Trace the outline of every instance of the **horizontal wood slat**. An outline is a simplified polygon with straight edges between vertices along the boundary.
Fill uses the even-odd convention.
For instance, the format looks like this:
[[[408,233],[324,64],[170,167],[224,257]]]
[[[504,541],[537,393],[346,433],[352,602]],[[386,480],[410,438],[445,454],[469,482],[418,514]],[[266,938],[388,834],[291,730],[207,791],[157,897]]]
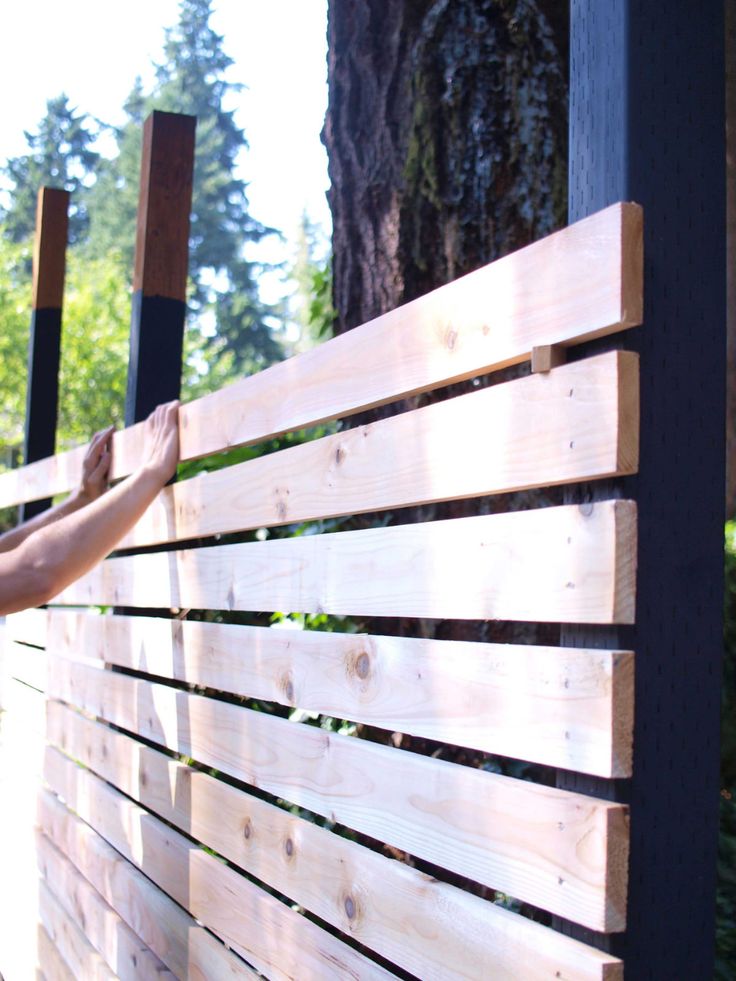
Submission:
[[[5,651],[5,658],[7,675],[39,692],[44,692],[46,685],[46,655],[44,651],[36,648],[13,642],[6,642]]]
[[[25,738],[35,742],[42,741],[45,729],[45,695],[36,689],[16,679],[10,677],[3,680],[0,703],[0,707],[7,715],[2,722],[5,727],[10,723],[18,734],[24,733]]]
[[[43,648],[46,646],[47,611],[43,609],[31,609],[8,615],[5,619],[5,635],[7,639]]]
[[[109,844],[92,828],[73,814],[50,791],[41,791],[39,798],[39,823],[50,841],[57,847],[128,924],[135,927],[136,932],[178,978],[206,978],[210,981],[230,981],[237,978],[258,978],[258,974],[202,927],[184,910]]]
[[[477,935],[485,937],[488,952],[482,960],[463,960],[464,976],[470,978],[487,978],[491,967],[494,978],[507,979],[522,977],[532,979],[553,977],[555,971],[568,978],[621,978],[620,961],[498,907],[478,901],[474,905],[488,907],[493,927],[480,932],[477,917],[453,922],[453,930],[477,944]],[[134,843],[128,847],[133,861],[137,853],[148,855],[151,866],[156,866],[159,854],[168,848],[170,863],[178,859],[188,878],[189,903],[200,889],[212,895],[219,884],[206,879],[199,873],[205,866],[206,853],[191,847],[187,841],[88,772],[80,771],[50,749],[47,772],[52,786],[64,795],[83,816],[94,807],[94,819],[106,826],[106,834],[127,836]],[[362,942],[363,903],[369,903],[370,897],[352,891],[341,896],[344,909],[343,919],[348,920],[348,908],[353,910],[351,934]],[[299,952],[295,977],[326,976],[368,976],[363,974],[347,975],[348,965],[341,965],[324,973],[310,974],[312,949],[305,948]],[[216,860],[213,865],[213,878],[226,879],[229,871]],[[449,975],[443,970],[430,970],[425,976],[436,981]],[[289,948],[289,937],[281,935],[280,948]],[[409,924],[396,924],[396,929],[413,929]],[[238,921],[243,920],[243,908],[238,911]],[[324,933],[323,944],[329,937]]]
[[[113,910],[80,873],[56,848],[44,834],[37,835],[37,850],[39,865],[47,885],[61,908],[74,923],[83,925],[84,935],[110,969],[114,977],[127,981],[175,981],[175,977],[131,929],[127,923]]]
[[[431,758],[294,723],[265,714],[160,685],[54,658],[50,663],[49,694],[145,738],[449,870],[598,929],[620,930],[624,928],[628,844],[627,811],[623,806]]]
[[[38,965],[37,979],[44,981],[75,981],[74,977],[42,923],[38,923],[37,943]]]
[[[39,914],[42,923],[73,977],[87,981],[115,981],[116,976],[90,942],[80,927],[66,912],[43,880],[39,884]]]
[[[631,775],[634,658],[631,652],[460,642],[412,638],[286,630],[157,618],[112,616],[55,610],[48,613],[49,650],[74,659],[80,652],[116,665],[198,686],[262,699],[434,740],[607,777],[623,777]]]
[[[323,612],[340,615],[527,620],[574,623],[631,623],[634,617],[636,544],[636,505],[628,501],[608,501],[590,505],[557,507],[425,523],[109,559],[55,597],[54,603],[293,612]]]
[[[52,722],[53,738],[65,737],[66,752],[149,809],[344,932],[418,977],[472,976],[479,964],[493,962],[493,949],[487,941],[502,920],[493,904],[435,880],[399,862],[382,856],[167,757],[56,704]]]
[[[52,748],[47,751],[45,774],[49,786],[64,798],[76,813],[171,896],[267,977],[282,979],[339,976],[381,980],[391,978],[392,974],[372,962],[201,849],[87,771],[83,771]]]
[[[584,480],[597,479],[634,472],[638,465],[638,356],[630,352],[613,352],[568,365],[546,375],[534,375],[448,400],[167,487],[120,546],[131,547],[260,527]]]
[[[534,347],[550,344],[571,345],[642,323],[642,211],[636,204],[616,204],[471,274],[289,360],[182,407],[182,459],[191,459],[338,417],[528,359]],[[63,492],[78,483],[84,449],[79,449],[0,476],[0,506]],[[113,474],[116,478],[130,472],[140,459],[142,432],[140,424],[114,436]]]

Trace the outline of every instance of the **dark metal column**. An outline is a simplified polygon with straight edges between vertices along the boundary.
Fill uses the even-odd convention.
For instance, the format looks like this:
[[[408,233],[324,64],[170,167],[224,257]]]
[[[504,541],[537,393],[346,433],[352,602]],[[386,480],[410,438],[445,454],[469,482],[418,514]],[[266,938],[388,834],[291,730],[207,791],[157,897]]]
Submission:
[[[714,0],[572,0],[571,9],[570,178],[569,218],[572,222],[617,200],[634,200],[644,207],[644,325],[623,336],[621,344],[641,352],[641,474],[603,491],[639,501],[639,558],[637,620],[634,630],[592,631],[570,626],[563,631],[564,644],[632,647],[636,653],[636,710],[633,780],[613,785],[560,773],[559,785],[629,800],[631,807],[631,867],[627,933],[606,943],[625,959],[626,979],[705,979],[712,976],[716,868],[723,565],[725,374],[725,195],[723,2]]]

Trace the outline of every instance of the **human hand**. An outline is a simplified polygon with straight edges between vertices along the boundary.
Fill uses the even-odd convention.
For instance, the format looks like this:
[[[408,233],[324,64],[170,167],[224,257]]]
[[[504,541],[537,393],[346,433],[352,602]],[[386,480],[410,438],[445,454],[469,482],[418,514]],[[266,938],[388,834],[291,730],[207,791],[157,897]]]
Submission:
[[[178,419],[179,401],[176,400],[159,405],[149,416],[144,425],[144,442],[142,468],[154,474],[162,487],[174,475],[179,459],[179,438]]]
[[[112,434],[115,426],[110,426],[96,433],[91,440],[83,461],[81,482],[77,494],[80,503],[88,503],[98,498],[107,490],[112,454]]]

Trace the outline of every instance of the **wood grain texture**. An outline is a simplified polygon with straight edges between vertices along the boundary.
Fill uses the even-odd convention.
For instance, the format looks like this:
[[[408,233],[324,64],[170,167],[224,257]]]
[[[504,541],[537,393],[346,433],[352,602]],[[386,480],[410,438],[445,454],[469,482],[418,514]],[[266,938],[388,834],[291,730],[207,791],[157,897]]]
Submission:
[[[636,505],[627,501],[607,501],[591,505],[559,507],[416,524],[109,559],[59,594],[53,603],[263,611],[322,612],[339,615],[526,620],[574,623],[632,623],[635,609]]]
[[[59,905],[73,922],[82,926],[85,937],[100,955],[115,977],[125,981],[175,981],[175,977],[77,870],[50,841],[43,833],[37,835],[37,851],[40,869],[47,885]]]
[[[137,219],[133,289],[150,296],[159,296],[184,301],[186,297],[186,283],[188,264],[190,213],[192,192],[196,119],[191,116],[154,110],[144,122],[139,201]]]
[[[394,976],[360,954],[207,853],[87,771],[83,771],[52,748],[47,751],[45,775],[50,787],[64,798],[76,813],[171,896],[267,977],[278,979],[337,977],[384,980]]]
[[[61,310],[63,303],[66,252],[68,233],[68,208],[71,194],[67,191],[48,187],[43,187],[38,190],[33,262],[33,310],[48,309]]]
[[[642,212],[636,204],[617,204],[385,315],[302,354],[182,407],[181,454],[186,461],[234,446],[258,442],[287,431],[346,416],[380,404],[529,359],[533,347],[551,344],[568,345],[640,324],[642,304]],[[72,489],[79,477],[83,447],[67,454],[0,476],[0,507]],[[142,432],[140,424],[114,436],[113,478],[132,472],[140,459]]]
[[[90,942],[77,924],[66,912],[43,880],[39,880],[39,915],[43,925],[74,978],[92,981],[115,981],[116,976]]]
[[[472,977],[481,965],[492,965],[497,958],[498,930],[507,924],[495,905],[430,878],[400,862],[389,859],[145,747],[131,739],[57,706],[54,716],[54,737],[64,732],[70,756],[82,749],[80,761],[143,805],[329,923],[418,977]]]
[[[264,923],[260,916],[253,916],[252,903],[241,902],[240,908],[232,908],[247,882],[165,826],[87,771],[79,770],[54,751],[49,750],[47,773],[53,787],[64,795],[84,817],[88,812],[110,837],[122,836],[133,843],[125,846],[133,859],[153,870],[168,860],[167,878],[177,878],[173,863],[178,860],[183,867],[177,876],[187,880],[188,901],[202,902],[210,918],[222,916],[230,939],[239,944],[235,931],[244,929],[246,919],[261,930],[260,946],[266,946],[275,923]],[[565,978],[620,978],[620,961],[499,908],[492,907],[491,917],[495,920],[492,936],[485,935],[489,953],[483,961],[464,961],[457,977],[486,978],[490,969],[500,979],[523,979],[549,978],[563,966]],[[339,942],[322,933],[322,967],[315,963],[315,947],[292,951],[294,977],[348,976],[359,978],[391,976],[365,961],[362,966],[353,953],[354,964],[331,960],[331,969],[324,971],[325,947]],[[362,894],[354,889],[348,896],[341,896],[346,916],[352,899],[353,920],[360,922]],[[279,934],[279,955],[285,959],[298,938],[284,931]],[[474,929],[476,922],[454,922],[455,930],[465,935]],[[446,972],[431,970],[425,977],[436,981],[448,976]],[[269,977],[288,977],[270,965]],[[338,972],[352,970],[357,973],[348,975]],[[320,929],[309,923],[311,932]]]
[[[5,619],[5,635],[6,639],[32,645],[41,648],[46,648],[47,611],[43,609],[30,609],[9,615]]]
[[[278,703],[422,737],[601,776],[622,777],[631,775],[634,658],[632,652],[492,644],[367,635],[285,630],[141,617],[108,616],[56,610],[47,613],[50,650],[65,657],[85,656],[160,677]]]
[[[75,981],[74,976],[59,952],[43,924],[38,923],[37,943],[38,967],[36,978],[45,981]]]
[[[629,352],[612,352],[559,369],[548,375],[523,378],[409,412],[167,487],[120,545],[125,548],[267,526],[566,483],[635,472],[638,466],[638,356]]]
[[[603,929],[622,929],[625,915],[627,816],[626,807],[325,731],[153,683],[55,658],[50,665],[49,695],[136,734],[434,864],[574,920]]]
[[[47,790],[41,790],[39,797],[39,823],[48,838],[70,861],[110,905],[137,933],[177,977],[206,978],[218,981],[258,977],[257,973],[196,922],[193,918],[101,837],[95,830],[66,808],[56,796]]]
[[[4,656],[7,676],[16,680],[41,693],[45,691],[46,683],[46,655],[43,650],[10,641],[6,643]]]

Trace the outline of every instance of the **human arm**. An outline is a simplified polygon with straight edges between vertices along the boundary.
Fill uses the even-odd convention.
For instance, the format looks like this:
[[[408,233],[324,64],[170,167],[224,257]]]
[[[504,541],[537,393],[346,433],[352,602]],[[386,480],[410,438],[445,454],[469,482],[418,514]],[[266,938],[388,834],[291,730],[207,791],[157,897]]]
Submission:
[[[85,507],[65,515],[42,527],[11,551],[0,554],[0,615],[45,603],[103,559],[140,517],[175,471],[178,460],[178,402],[170,402],[157,408],[145,423],[143,461],[134,473]]]
[[[0,535],[0,553],[10,551],[16,548],[31,535],[48,525],[80,509],[98,498],[106,489],[111,457],[111,439],[114,427],[110,427],[95,434],[84,457],[80,485],[61,503],[37,515],[20,525]]]

